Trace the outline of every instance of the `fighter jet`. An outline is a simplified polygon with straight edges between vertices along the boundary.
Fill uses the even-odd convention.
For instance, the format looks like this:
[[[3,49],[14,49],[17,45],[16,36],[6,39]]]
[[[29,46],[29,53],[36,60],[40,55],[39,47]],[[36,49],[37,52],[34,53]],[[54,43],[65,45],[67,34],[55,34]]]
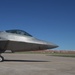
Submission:
[[[1,57],[1,53],[3,53],[7,50],[12,50],[14,52],[27,51],[32,51],[39,50],[43,50],[50,49],[58,47],[58,46],[49,42],[44,41],[36,38],[31,35],[25,31],[17,29],[11,29],[13,30],[0,31],[0,58],[0,62],[4,61],[4,57],[2,55]]]

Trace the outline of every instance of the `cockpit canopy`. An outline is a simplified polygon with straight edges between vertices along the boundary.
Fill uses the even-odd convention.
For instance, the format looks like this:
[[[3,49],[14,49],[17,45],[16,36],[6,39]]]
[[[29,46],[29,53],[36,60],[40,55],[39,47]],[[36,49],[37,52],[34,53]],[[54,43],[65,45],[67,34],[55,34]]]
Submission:
[[[22,30],[6,30],[6,32],[11,33],[22,35],[31,36],[31,37],[33,36],[28,33]]]

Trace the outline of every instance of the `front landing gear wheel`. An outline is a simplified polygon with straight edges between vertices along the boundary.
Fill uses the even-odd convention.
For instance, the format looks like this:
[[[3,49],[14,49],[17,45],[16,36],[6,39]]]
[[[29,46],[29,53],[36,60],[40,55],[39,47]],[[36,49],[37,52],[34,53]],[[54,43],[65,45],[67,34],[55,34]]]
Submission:
[[[4,61],[4,57],[2,56],[0,56],[0,62],[3,62]]]

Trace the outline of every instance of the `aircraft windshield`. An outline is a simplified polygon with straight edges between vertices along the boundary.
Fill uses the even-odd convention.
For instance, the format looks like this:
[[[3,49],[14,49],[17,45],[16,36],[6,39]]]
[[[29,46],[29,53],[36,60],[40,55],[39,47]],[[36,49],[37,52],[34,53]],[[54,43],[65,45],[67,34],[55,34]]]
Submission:
[[[31,36],[31,37],[33,36],[28,33],[22,30],[6,30],[6,32],[11,33],[13,33],[23,35]]]

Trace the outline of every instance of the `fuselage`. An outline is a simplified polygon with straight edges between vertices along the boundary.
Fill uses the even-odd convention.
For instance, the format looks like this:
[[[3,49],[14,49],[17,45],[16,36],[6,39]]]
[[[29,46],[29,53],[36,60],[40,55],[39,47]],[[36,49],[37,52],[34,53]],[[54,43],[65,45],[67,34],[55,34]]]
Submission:
[[[1,50],[12,50],[12,51],[33,51],[33,50],[45,50],[45,49],[52,49],[53,48],[59,47],[56,45],[49,42],[43,41],[43,40],[40,40],[32,36],[30,34],[27,34],[28,33],[20,30],[15,30],[15,31],[17,31],[17,32],[10,32],[11,30],[8,31],[2,31],[2,32],[0,32],[0,48]],[[17,32],[19,32],[17,33]],[[13,31],[14,31],[14,30]]]

